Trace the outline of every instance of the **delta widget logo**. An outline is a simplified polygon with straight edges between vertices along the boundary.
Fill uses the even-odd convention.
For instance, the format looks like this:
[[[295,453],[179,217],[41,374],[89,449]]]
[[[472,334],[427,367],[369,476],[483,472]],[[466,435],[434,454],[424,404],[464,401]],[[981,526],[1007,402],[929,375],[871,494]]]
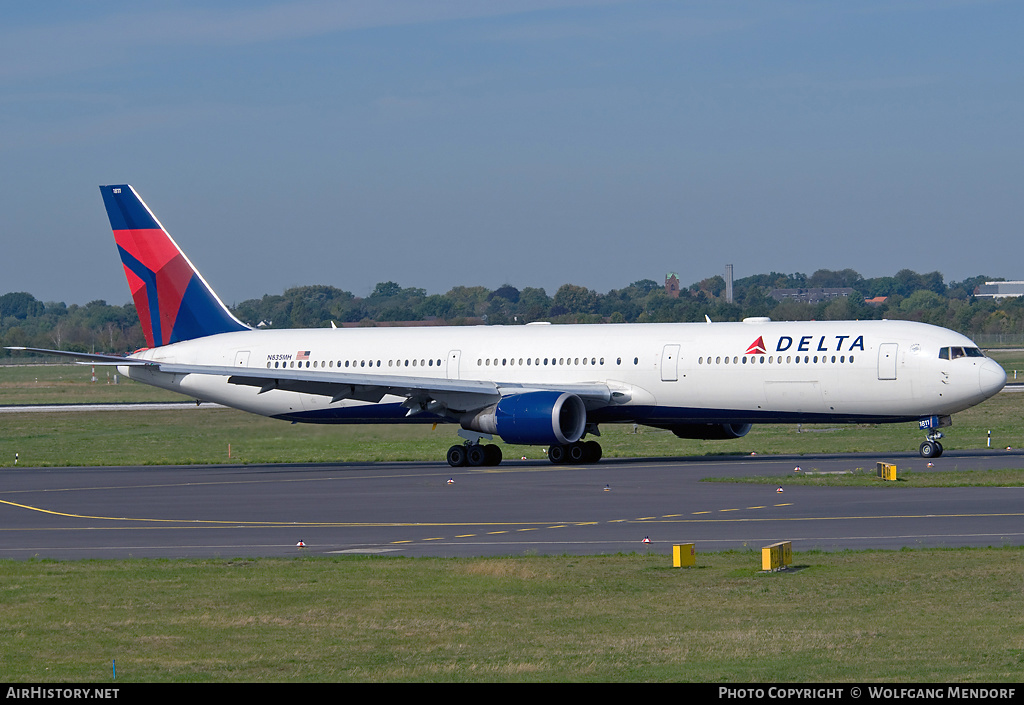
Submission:
[[[767,352],[763,341],[763,337],[759,336],[755,342],[748,347],[745,353],[746,355],[767,354]]]

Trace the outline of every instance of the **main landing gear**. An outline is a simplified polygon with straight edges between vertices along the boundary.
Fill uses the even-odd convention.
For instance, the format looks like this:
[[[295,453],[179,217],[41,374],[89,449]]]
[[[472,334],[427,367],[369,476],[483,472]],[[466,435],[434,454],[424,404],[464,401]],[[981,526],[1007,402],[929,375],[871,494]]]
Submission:
[[[498,466],[502,460],[502,454],[499,446],[490,444],[485,445],[467,442],[461,445],[454,445],[448,449],[446,459],[451,467],[469,466],[473,467],[488,466]]]
[[[554,445],[550,446],[547,453],[550,461],[555,464],[570,463],[570,464],[595,463],[599,461],[603,453],[601,446],[595,440],[564,445]]]
[[[452,445],[447,452],[446,459],[450,466],[454,467],[471,466],[469,467],[496,466],[502,462],[502,452],[498,445],[466,442],[460,445]],[[603,452],[600,444],[595,441],[589,441],[563,445],[553,445],[548,448],[547,454],[550,461],[555,464],[573,464],[596,463],[601,459]]]
[[[467,440],[463,444],[451,446],[447,451],[446,459],[450,466],[454,467],[471,466],[469,467],[496,466],[503,460],[500,446],[481,443],[482,439],[491,437],[464,430],[459,433]],[[601,459],[603,452],[600,444],[595,441],[579,441],[571,444],[549,446],[547,451],[548,459],[555,464],[571,464],[596,463]]]

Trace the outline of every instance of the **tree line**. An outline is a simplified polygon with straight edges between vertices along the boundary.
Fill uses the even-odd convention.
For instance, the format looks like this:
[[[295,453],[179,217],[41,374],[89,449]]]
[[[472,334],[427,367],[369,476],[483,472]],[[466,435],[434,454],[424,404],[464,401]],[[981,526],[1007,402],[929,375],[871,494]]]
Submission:
[[[892,277],[865,278],[852,269],[836,271],[822,269],[811,274],[759,274],[734,281],[732,303],[725,299],[726,280],[718,274],[681,289],[677,298],[669,295],[662,283],[647,278],[603,294],[579,285],[564,284],[550,297],[543,288],[517,288],[508,283],[493,291],[481,286],[457,286],[444,294],[428,294],[421,288],[404,288],[392,281],[378,283],[369,296],[361,297],[329,285],[302,286],[244,301],[231,308],[236,318],[256,328],[314,328],[345,324],[369,326],[409,321],[440,321],[454,325],[518,325],[540,320],[560,323],[678,322],[695,321],[739,321],[746,317],[767,316],[775,320],[909,319],[943,326],[974,337],[979,334],[1024,334],[1024,297],[998,300],[973,296],[976,285],[995,279],[983,275],[947,284],[940,272],[920,274],[905,268]],[[146,345],[133,303],[117,307],[99,299],[83,305],[39,301],[27,292],[0,294],[0,345],[103,352],[127,352]],[[812,304],[791,300],[777,301],[769,295],[776,289],[820,288],[853,288],[853,295]],[[887,297],[883,303],[869,306],[865,299]]]

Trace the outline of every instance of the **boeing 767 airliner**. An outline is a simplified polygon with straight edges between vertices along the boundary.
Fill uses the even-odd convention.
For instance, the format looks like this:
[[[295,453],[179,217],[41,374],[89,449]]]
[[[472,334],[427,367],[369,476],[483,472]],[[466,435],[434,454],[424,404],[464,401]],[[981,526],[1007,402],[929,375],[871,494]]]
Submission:
[[[924,458],[942,455],[940,428],[950,425],[952,415],[999,393],[1006,381],[1005,371],[965,336],[940,327],[905,321],[774,322],[762,317],[736,323],[696,323],[389,328],[254,330],[233,316],[130,185],[107,185],[100,188],[148,347],[128,356],[66,354],[116,366],[131,379],[257,414],[299,423],[454,423],[465,441],[448,449],[450,465],[496,465],[502,460],[499,446],[480,442],[497,436],[507,443],[547,446],[552,463],[597,462],[603,452],[595,440],[601,424],[636,423],[669,430],[681,438],[740,438],[756,423],[880,423],[917,421],[928,434],[919,451]]]

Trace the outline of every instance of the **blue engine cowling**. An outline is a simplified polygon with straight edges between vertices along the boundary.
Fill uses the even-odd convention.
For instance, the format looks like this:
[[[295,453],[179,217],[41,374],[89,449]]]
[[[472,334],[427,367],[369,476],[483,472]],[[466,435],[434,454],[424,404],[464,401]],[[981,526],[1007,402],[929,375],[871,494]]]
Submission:
[[[751,430],[752,424],[686,424],[669,427],[671,431],[679,438],[709,440],[737,439],[744,436]]]
[[[506,396],[497,403],[481,411],[463,415],[460,425],[471,430],[498,435],[507,443],[530,445],[570,444],[579,440],[583,435],[586,424],[586,411],[584,403],[578,396],[566,392],[550,391],[539,391]]]

